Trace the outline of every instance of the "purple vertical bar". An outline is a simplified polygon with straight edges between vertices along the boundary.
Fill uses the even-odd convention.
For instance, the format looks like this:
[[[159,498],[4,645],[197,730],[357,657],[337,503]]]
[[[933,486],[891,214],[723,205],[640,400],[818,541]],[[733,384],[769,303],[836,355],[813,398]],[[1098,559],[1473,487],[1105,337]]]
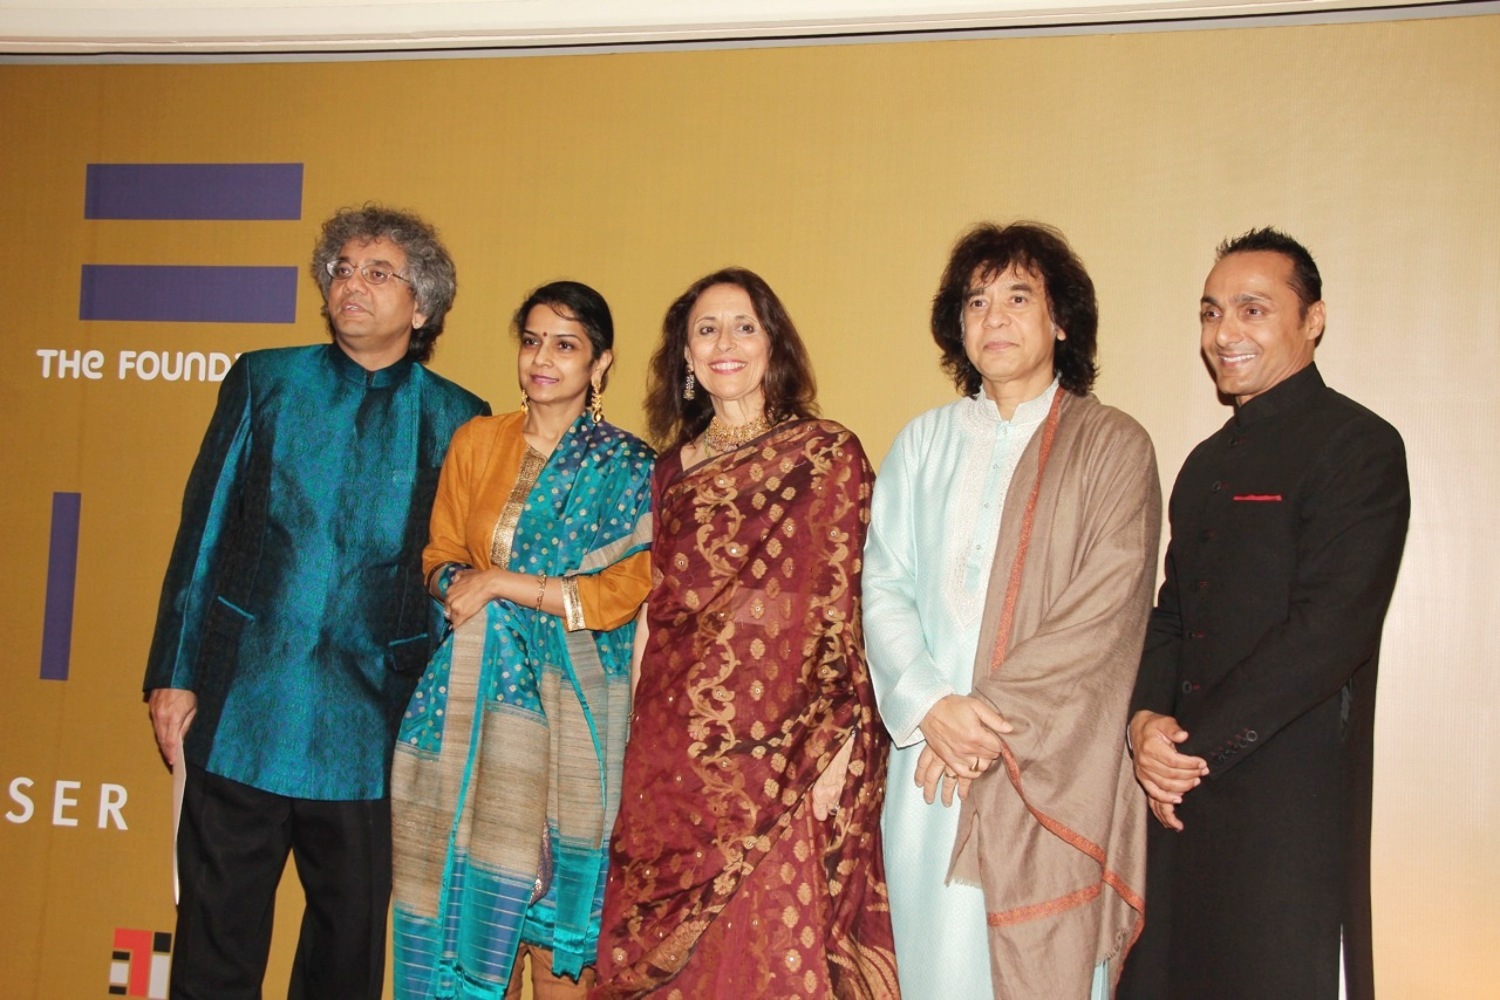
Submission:
[[[53,497],[40,671],[40,679],[67,681],[69,673],[81,505],[81,493],[54,492]]]

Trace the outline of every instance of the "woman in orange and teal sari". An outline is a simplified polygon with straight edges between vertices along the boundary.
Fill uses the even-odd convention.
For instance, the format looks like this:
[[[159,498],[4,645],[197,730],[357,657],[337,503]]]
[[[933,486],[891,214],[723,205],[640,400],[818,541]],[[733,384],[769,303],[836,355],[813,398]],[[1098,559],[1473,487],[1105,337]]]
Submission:
[[[601,400],[612,355],[613,327],[608,306],[595,290],[574,282],[555,282],[533,291],[515,314],[522,409],[509,414],[472,420],[457,432],[443,467],[423,561],[428,588],[452,626],[416,689],[400,728],[393,769],[396,997],[490,1000],[521,995],[523,957],[529,961],[535,998],[583,997],[592,983],[605,879],[606,846],[620,801],[618,784],[631,699],[630,666],[636,613],[649,588],[649,483],[654,454],[643,442],[602,420]]]

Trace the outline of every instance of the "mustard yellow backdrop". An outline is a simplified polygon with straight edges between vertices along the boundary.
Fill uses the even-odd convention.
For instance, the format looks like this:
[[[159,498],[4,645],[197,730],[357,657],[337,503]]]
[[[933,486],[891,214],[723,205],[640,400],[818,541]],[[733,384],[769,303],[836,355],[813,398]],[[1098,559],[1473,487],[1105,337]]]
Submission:
[[[1384,997],[1469,999],[1495,987],[1500,786],[1492,775],[1500,677],[1490,660],[1497,635],[1497,375],[1500,332],[1500,17],[976,40],[535,57],[251,64],[0,66],[0,217],[6,251],[0,267],[0,549],[10,554],[0,584],[4,641],[0,885],[6,886],[0,954],[4,996],[107,998],[117,929],[170,932],[169,780],[152,743],[138,688],[184,480],[215,398],[214,382],[146,380],[118,365],[124,352],[239,351],[322,339],[316,289],[303,275],[291,325],[80,321],[80,269],[87,264],[305,265],[318,222],[337,207],[372,198],[417,209],[440,225],[459,264],[460,292],[435,367],[508,409],[517,395],[507,316],[530,285],[563,275],[594,283],[616,307],[618,366],[605,404],[613,420],[639,430],[644,367],[664,306],[694,277],[728,262],[759,269],[784,296],[815,357],[824,412],[854,427],[877,458],[910,416],[952,398],[926,333],[927,306],[950,241],[973,220],[1030,217],[1060,225],[1091,267],[1102,302],[1100,397],[1138,416],[1154,437],[1167,486],[1190,447],[1226,419],[1197,353],[1196,301],[1217,240],[1256,225],[1279,224],[1309,244],[1323,268],[1330,321],[1318,358],[1330,383],[1391,419],[1407,437],[1415,495],[1411,538],[1388,628],[1380,694],[1374,858],[1377,972]],[[301,220],[266,222],[90,222],[82,211],[88,163],[304,163]],[[78,577],[67,680],[39,678],[53,494],[80,494]],[[99,379],[43,371],[41,351],[100,352]],[[282,917],[267,995],[283,990],[296,923]]]

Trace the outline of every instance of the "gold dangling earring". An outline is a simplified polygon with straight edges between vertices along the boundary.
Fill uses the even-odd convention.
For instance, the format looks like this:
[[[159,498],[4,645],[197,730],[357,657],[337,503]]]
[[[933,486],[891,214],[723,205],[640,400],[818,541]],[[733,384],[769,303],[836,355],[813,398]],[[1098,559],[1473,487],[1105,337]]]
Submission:
[[[589,407],[589,411],[593,420],[597,424],[603,421],[602,388],[596,383],[591,384],[592,392]]]
[[[685,377],[683,393],[683,399],[691,401],[696,398],[696,382],[694,373],[690,368]]]
[[[525,414],[529,414],[529,395],[523,390],[521,400],[521,411]]]

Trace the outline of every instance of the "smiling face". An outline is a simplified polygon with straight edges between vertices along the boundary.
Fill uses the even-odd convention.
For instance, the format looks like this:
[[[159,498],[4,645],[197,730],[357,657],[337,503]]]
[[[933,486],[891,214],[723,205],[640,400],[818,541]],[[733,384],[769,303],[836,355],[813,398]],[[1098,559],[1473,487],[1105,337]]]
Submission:
[[[980,374],[986,394],[1001,405],[1002,414],[1008,417],[1007,406],[1039,397],[1054,379],[1054,344],[1065,335],[1053,322],[1042,275],[1011,265],[1001,272],[986,275],[977,270],[972,276],[962,312],[964,352]]]
[[[584,409],[591,384],[602,377],[612,361],[612,352],[604,351],[596,357],[585,326],[550,304],[538,304],[529,311],[519,335],[518,378],[520,386],[533,405],[560,406],[573,412],[574,417]]]
[[[699,385],[711,398],[716,410],[732,423],[743,423],[763,415],[765,403],[763,384],[771,352],[769,338],[746,290],[735,284],[717,284],[705,289],[689,310],[686,355],[687,362]]]
[[[1219,260],[1206,279],[1200,306],[1201,348],[1214,373],[1219,391],[1244,404],[1312,363],[1317,339],[1324,328],[1325,312],[1322,301],[1310,304],[1305,311],[1292,283],[1293,263],[1285,254],[1268,251],[1249,251],[1230,254]]]
[[[415,294],[408,281],[393,276],[378,286],[370,283],[359,269],[371,264],[393,274],[406,276],[407,255],[398,245],[384,238],[367,241],[350,241],[341,248],[338,259],[353,265],[354,271],[349,278],[332,280],[328,289],[325,307],[337,344],[366,369],[377,370],[397,361],[406,354],[412,331],[426,323],[426,316],[418,311]]]

